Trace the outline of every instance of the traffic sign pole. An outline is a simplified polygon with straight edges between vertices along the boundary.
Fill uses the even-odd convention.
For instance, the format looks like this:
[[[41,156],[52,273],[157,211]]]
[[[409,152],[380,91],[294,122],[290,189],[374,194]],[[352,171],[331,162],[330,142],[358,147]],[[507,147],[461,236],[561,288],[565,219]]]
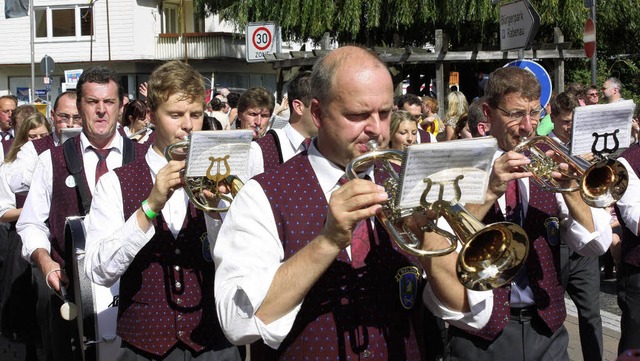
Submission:
[[[597,51],[593,51],[595,52],[591,58],[591,82],[592,84],[597,86]],[[596,19],[596,15],[595,0],[594,0],[591,5],[591,18],[594,23],[594,25],[597,29]]]

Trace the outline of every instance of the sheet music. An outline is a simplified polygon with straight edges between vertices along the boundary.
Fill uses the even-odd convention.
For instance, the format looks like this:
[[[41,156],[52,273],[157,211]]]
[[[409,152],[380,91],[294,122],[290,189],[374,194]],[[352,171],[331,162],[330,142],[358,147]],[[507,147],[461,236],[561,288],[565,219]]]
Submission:
[[[608,154],[607,149],[613,149],[615,144],[614,133],[618,131],[615,135],[617,139],[619,148],[627,148],[631,140],[631,130],[632,116],[635,106],[633,100],[626,100],[608,104],[583,106],[575,108],[573,118],[572,135],[570,149],[572,155],[580,155],[592,152],[592,146],[596,140],[596,149]],[[594,137],[594,133],[599,134]]]
[[[455,197],[453,181],[459,175],[463,176],[459,183],[461,194],[459,201],[463,203],[484,203],[493,157],[497,149],[497,140],[492,137],[477,138],[436,143],[427,143],[412,145],[407,148],[401,176],[401,183],[397,203],[400,208],[410,208],[420,205],[420,199],[427,185],[423,180],[428,177],[434,182],[445,182],[443,200],[451,200]],[[438,199],[440,186],[434,183],[426,200],[432,202]]]
[[[227,170],[223,158],[230,156],[226,159],[231,175],[246,176],[247,170],[249,152],[253,134],[253,130],[229,130],[227,131],[198,131],[192,132],[189,149],[188,164],[186,172],[186,177],[205,177],[212,163],[211,157],[216,159],[210,172],[212,175],[217,173],[224,174]]]
[[[60,144],[64,143],[67,140],[74,137],[82,132],[82,127],[77,127],[79,128],[63,128],[61,129]]]
[[[272,121],[271,129],[281,129],[285,127],[289,122],[289,118],[286,118],[278,116],[274,116],[273,123]]]

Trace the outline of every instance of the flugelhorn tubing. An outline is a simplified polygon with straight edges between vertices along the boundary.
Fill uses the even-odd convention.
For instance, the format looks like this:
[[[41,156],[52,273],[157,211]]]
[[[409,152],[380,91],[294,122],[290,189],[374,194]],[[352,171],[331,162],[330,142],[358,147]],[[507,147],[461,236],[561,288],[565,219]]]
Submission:
[[[618,201],[625,192],[628,185],[628,173],[621,163],[610,158],[602,157],[592,164],[581,158],[572,156],[567,148],[546,136],[537,136],[529,139],[525,139],[513,149],[518,153],[526,155],[532,162],[522,168],[533,173],[532,179],[544,188],[556,192],[568,192],[579,191],[581,196],[587,205],[598,208],[608,207]],[[566,163],[576,170],[576,174],[570,174],[562,171],[556,161],[546,155],[546,150],[551,150]],[[566,177],[577,180],[578,185],[573,187],[563,187],[551,176],[554,171],[562,174]]]
[[[427,197],[433,183],[429,178],[425,179],[427,186],[422,195],[420,203],[424,208],[434,212],[445,219],[452,229],[454,234],[441,229],[434,224],[433,231],[447,238],[456,246],[459,241],[461,245],[456,266],[456,273],[461,284],[470,290],[487,290],[497,288],[507,284],[514,278],[522,266],[528,254],[529,242],[526,232],[518,225],[508,222],[501,222],[485,225],[470,213],[458,202],[461,192],[458,183],[463,176],[459,176],[452,181],[455,192],[454,200],[446,201],[442,199],[444,184],[440,182],[440,192],[438,200],[434,202],[428,202]]]
[[[208,212],[214,212],[218,213],[227,211],[230,206],[220,207],[210,207],[203,193],[204,190],[208,190],[221,200],[225,201],[230,205],[234,197],[243,185],[242,181],[235,175],[231,174],[219,180],[214,176],[210,176],[209,172],[213,165],[213,160],[206,177],[185,177],[185,182],[184,189],[191,202],[199,209]],[[190,136],[186,136],[185,140],[171,144],[165,148],[164,152],[165,158],[169,161],[174,159],[173,153],[176,149],[183,148],[185,159],[188,167],[188,151],[190,143]],[[230,190],[229,195],[219,191],[220,186],[225,186]]]
[[[372,164],[375,162],[381,162],[382,167],[389,173],[390,178],[386,179],[383,185],[389,195],[389,199],[382,204],[383,210],[376,216],[399,247],[409,253],[418,256],[426,256],[430,257],[443,256],[452,252],[456,249],[456,243],[453,241],[450,247],[439,250],[426,250],[422,249],[424,232],[431,231],[431,227],[423,227],[420,234],[417,235],[405,225],[405,219],[412,216],[414,213],[424,211],[419,207],[415,208],[401,209],[397,208],[395,204],[395,198],[398,188],[399,177],[389,160],[403,161],[403,152],[389,149],[379,150],[377,141],[371,140],[366,144],[371,151],[361,155],[352,160],[346,167],[346,174],[347,178],[352,179],[358,178],[357,170],[364,166]]]
[[[151,130],[155,128],[156,127],[152,124],[149,124],[137,131],[136,132],[129,135],[129,139],[132,139],[138,135],[143,134],[149,130],[151,129]]]

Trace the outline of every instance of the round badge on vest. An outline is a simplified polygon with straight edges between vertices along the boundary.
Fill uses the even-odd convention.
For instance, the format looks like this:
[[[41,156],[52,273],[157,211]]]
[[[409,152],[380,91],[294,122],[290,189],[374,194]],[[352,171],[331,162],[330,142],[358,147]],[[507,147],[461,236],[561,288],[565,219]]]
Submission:
[[[72,176],[74,175],[70,175],[66,178],[65,182],[66,186],[70,188],[72,188],[76,187],[76,182],[74,177]]]
[[[560,239],[559,226],[559,219],[556,217],[550,217],[545,220],[544,224],[546,229],[548,242],[553,246],[555,246],[559,243]]]

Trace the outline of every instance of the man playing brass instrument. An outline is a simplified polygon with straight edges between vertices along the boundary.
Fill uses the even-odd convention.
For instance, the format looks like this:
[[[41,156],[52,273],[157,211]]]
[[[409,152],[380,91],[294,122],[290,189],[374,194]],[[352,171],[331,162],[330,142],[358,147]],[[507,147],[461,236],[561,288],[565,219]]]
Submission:
[[[238,119],[240,123],[240,129],[249,129],[253,131],[253,140],[257,140],[264,135],[275,106],[275,98],[267,89],[260,87],[253,87],[244,92],[238,102]]]
[[[493,136],[497,139],[500,151],[494,163],[485,204],[479,205],[466,205],[467,209],[486,224],[505,220],[521,225],[527,234],[531,245],[523,268],[509,285],[486,291],[469,291],[457,282],[455,269],[456,253],[443,257],[425,259],[425,269],[430,276],[424,298],[432,312],[449,322],[449,351],[451,360],[567,360],[568,334],[563,325],[566,314],[564,303],[564,291],[559,280],[559,245],[562,241],[581,255],[598,255],[604,253],[611,243],[610,218],[604,210],[589,208],[578,193],[549,193],[530,180],[531,173],[523,171],[521,167],[531,162],[524,155],[511,151],[520,142],[521,138],[534,136],[540,115],[540,86],[532,72],[515,67],[505,67],[492,72],[485,90],[486,99],[483,108]],[[433,233],[427,233],[425,245],[434,247],[443,242],[443,238]],[[554,178],[564,182],[569,182],[554,171]]]
[[[420,329],[421,296],[421,266],[417,258],[402,251],[390,238],[379,222],[371,220],[387,197],[384,188],[364,179],[344,180],[345,168],[354,158],[368,151],[367,142],[374,139],[383,144],[388,140],[390,117],[393,104],[393,84],[386,66],[374,55],[361,48],[347,46],[333,51],[315,64],[311,77],[311,113],[319,134],[307,151],[298,154],[282,165],[255,177],[245,184],[234,200],[223,224],[213,252],[216,265],[216,305],[225,335],[235,344],[255,343],[250,352],[266,360],[311,359],[344,360],[348,359],[422,360],[417,334]],[[380,183],[384,177],[382,170],[370,168],[362,171]]]
[[[167,162],[163,154],[166,146],[180,141],[193,130],[200,130],[203,123],[205,92],[202,76],[189,66],[177,61],[170,61],[155,70],[148,80],[148,100],[151,112],[151,123],[155,125],[155,140],[144,158],[105,175],[97,185],[90,217],[86,220],[87,242],[85,270],[88,277],[98,284],[111,285],[120,278],[120,294],[117,333],[123,340],[121,353],[117,360],[239,360],[239,352],[223,336],[217,319],[213,297],[214,267],[210,256],[204,214],[190,203],[183,188],[184,178],[181,172],[185,167],[185,160]],[[213,224],[221,221],[208,218]]]

